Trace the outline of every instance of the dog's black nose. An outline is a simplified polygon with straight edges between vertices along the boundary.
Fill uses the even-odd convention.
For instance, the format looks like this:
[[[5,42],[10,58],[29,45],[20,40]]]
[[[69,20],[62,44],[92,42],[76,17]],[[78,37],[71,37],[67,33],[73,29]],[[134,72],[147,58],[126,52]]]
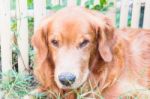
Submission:
[[[63,73],[62,73],[58,76],[59,80],[61,83],[62,84],[66,86],[69,86],[75,82],[76,76],[74,74],[67,72]]]

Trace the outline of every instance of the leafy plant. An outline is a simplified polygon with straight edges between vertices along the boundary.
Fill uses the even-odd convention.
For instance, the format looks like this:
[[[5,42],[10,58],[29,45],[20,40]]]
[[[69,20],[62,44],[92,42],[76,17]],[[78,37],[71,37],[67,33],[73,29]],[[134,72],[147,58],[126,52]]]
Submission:
[[[27,5],[29,9],[33,9],[33,0],[27,0]]]
[[[3,78],[3,80],[1,77],[0,82],[0,91],[1,89],[3,93],[3,97],[7,98],[8,99],[18,98],[24,96],[24,95],[29,93],[28,89],[29,90],[31,90],[31,88],[35,87],[33,86],[31,87],[33,79],[33,77],[29,75],[24,75],[21,73],[17,73],[16,71],[10,70],[12,71],[9,71],[3,74],[1,74]]]
[[[99,3],[98,4],[94,4],[94,0],[87,0],[89,1],[85,2],[85,7],[91,9],[101,11],[107,11],[108,9],[109,8],[113,6],[113,2],[109,2],[109,0],[99,0]]]

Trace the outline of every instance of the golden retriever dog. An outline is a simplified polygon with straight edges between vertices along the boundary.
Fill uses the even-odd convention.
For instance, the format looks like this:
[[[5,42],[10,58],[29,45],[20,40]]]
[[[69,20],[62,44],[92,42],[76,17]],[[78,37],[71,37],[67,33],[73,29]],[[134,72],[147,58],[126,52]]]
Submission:
[[[69,92],[69,94],[63,97],[66,99],[76,99],[77,95],[76,93],[82,90],[84,98],[88,98],[99,99],[103,97],[106,99],[117,99],[120,97],[126,98],[124,97],[129,96],[130,98],[137,97],[149,97],[148,89],[150,88],[150,30],[142,29],[132,29],[128,28],[124,29],[116,29],[110,19],[106,16],[98,12],[79,7],[68,7],[56,12],[56,13],[44,20],[43,21],[37,30],[32,39],[32,43],[36,51],[36,66],[34,70],[35,75],[40,83],[40,87],[35,91],[40,92],[49,92],[47,96],[55,98],[51,92],[59,94],[62,96]],[[99,92],[100,98],[96,93]],[[72,90],[77,90],[73,93]]]

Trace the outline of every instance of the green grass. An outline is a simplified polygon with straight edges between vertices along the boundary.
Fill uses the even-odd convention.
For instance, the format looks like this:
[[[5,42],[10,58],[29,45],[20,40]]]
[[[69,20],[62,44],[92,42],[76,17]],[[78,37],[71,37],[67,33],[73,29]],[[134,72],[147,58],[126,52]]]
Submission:
[[[90,86],[90,88],[87,88],[87,87],[83,85],[81,89],[77,91],[78,90],[71,90],[71,91],[67,93],[62,96],[58,93],[54,93],[53,91],[49,90],[45,93],[39,93],[31,94],[30,92],[34,90],[37,86],[38,85],[32,75],[24,75],[21,73],[17,73],[17,72],[12,70],[12,71],[7,72],[2,74],[1,72],[1,76],[4,77],[0,79],[0,96],[4,98],[11,99],[20,99],[20,98],[25,96],[26,95],[30,95],[36,99],[45,99],[45,98],[47,94],[48,93],[52,94],[57,99],[61,99],[61,98],[66,96],[71,92],[75,93],[77,95],[77,99],[84,99],[87,95],[92,93],[93,94],[99,97],[101,98],[99,99],[103,99],[99,92],[95,91],[94,93],[94,89]]]
[[[51,90],[49,90],[45,93],[35,93],[33,94],[29,92],[34,91],[32,90],[36,89],[37,85],[38,85],[32,75],[24,75],[21,73],[17,73],[17,72],[12,70],[12,71],[7,72],[2,74],[1,72],[1,76],[4,78],[2,79],[1,77],[0,81],[0,96],[7,99],[19,99],[25,96],[26,95],[32,95],[30,96],[34,98],[32,99],[45,99],[45,98],[47,95],[47,93],[51,94],[57,99],[61,99],[66,96],[71,92],[71,93],[75,93],[77,95],[77,99],[83,99],[88,96],[86,95],[92,94],[100,98],[101,99],[103,99],[99,92],[98,91],[94,91],[94,90],[91,86],[91,85],[88,87],[85,85],[82,86],[80,90],[76,91],[78,90],[71,90],[71,91],[67,93],[62,96],[58,93],[55,93]],[[90,81],[89,82],[90,84]]]
[[[62,98],[67,96],[68,94],[72,93],[76,94],[77,98],[75,99],[84,99],[90,96],[91,97],[95,97],[95,96],[99,99],[104,99],[101,94],[98,87],[97,90],[95,86],[94,89],[90,80],[86,83],[81,86],[80,90],[75,90],[77,89],[71,90],[70,91],[70,92],[63,94],[65,95],[61,95],[58,93],[56,93],[49,89],[47,92],[43,93],[30,93],[39,86],[37,82],[34,78],[32,74],[28,75],[25,75],[21,73],[17,73],[17,72],[12,70],[5,73],[1,73],[0,76],[0,99],[2,98],[7,99],[20,99],[26,95],[30,95],[32,98],[30,99],[46,99],[46,96],[49,94],[53,95],[56,99],[62,99]],[[142,89],[138,89],[134,88],[136,89],[130,90],[120,95],[121,96],[117,98],[120,99],[131,99],[132,96],[132,99],[141,99],[137,97],[142,97],[142,99],[148,99],[149,99],[150,95],[150,90]],[[138,94],[138,95],[135,94],[139,93]]]
[[[24,96],[25,95],[29,93],[29,89],[30,90],[35,86],[31,86],[36,82],[33,82],[33,76],[29,75],[24,75],[21,73],[16,73],[18,72],[11,70],[13,71],[8,71],[7,73],[3,73],[3,75],[1,72],[1,74],[3,78],[0,79],[0,91],[1,89],[2,93],[0,93],[4,95],[0,95],[8,99],[14,99],[18,98],[17,99]]]
[[[32,93],[30,92],[37,88],[37,84],[38,86],[37,82],[32,75],[24,75],[15,71],[11,71],[7,72],[0,75],[3,76],[3,80],[1,77],[0,82],[0,98],[3,97],[5,99],[20,99],[26,95],[30,95],[32,98],[30,99],[45,99],[48,94],[52,94],[56,99],[61,99],[71,93],[75,93],[77,97],[76,99],[84,99],[88,97],[89,94],[91,96],[89,97],[95,96],[99,99],[104,99],[101,94],[99,90],[92,87],[91,82],[92,81],[89,81],[83,85],[82,86],[80,90],[75,90],[77,89],[72,90],[69,92],[63,95],[61,95],[58,93],[53,92],[52,90],[48,90],[47,92],[43,93]],[[134,89],[136,90],[131,90],[127,92],[120,95],[121,96],[117,98],[120,99],[124,99],[123,97],[127,97],[125,99],[130,99],[132,97],[134,99],[140,99],[139,96],[140,96],[144,97],[141,99],[149,99],[147,95],[150,95],[150,91],[149,90],[139,89]],[[134,95],[134,93],[141,93],[138,95]]]

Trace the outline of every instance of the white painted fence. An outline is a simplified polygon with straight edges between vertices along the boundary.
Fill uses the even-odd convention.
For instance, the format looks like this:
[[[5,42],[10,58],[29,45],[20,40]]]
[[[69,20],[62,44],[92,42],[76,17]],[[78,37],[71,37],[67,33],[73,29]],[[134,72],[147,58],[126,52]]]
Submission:
[[[120,17],[120,22],[119,27],[122,28],[127,27],[128,25],[127,21],[128,19],[129,10],[129,6],[131,2],[132,1],[133,1],[132,15],[131,26],[133,28],[138,28],[139,26],[140,14],[141,6],[145,6],[144,16],[143,27],[143,28],[150,29],[150,10],[149,12],[150,8],[150,0],[125,0],[121,0],[121,4]]]
[[[11,11],[10,8],[10,0],[0,0],[0,31],[1,43],[0,41],[1,47],[1,60],[2,72],[4,72],[12,69],[12,33],[10,27],[11,20],[10,22],[10,20],[12,16],[16,16],[18,20],[17,21],[17,32],[19,33],[18,40],[18,44],[20,52],[20,55],[18,55],[18,68],[20,72],[24,72],[26,67],[27,69],[29,64],[28,49],[29,46],[28,41],[28,20],[24,17],[30,16],[34,17],[34,29],[36,29],[39,23],[43,17],[44,16],[48,13],[45,12],[50,12],[46,10],[46,0],[34,0],[34,10],[28,10],[27,7],[27,0],[16,0],[17,10],[16,9],[17,14],[15,14],[15,11]],[[134,0],[133,4],[132,19],[131,27],[133,27],[138,28],[140,13],[141,2],[143,2],[143,0]],[[121,6],[120,17],[120,28],[127,27],[127,23],[129,4],[129,0],[122,0]],[[149,12],[150,6],[150,0],[146,0],[145,2],[144,0],[145,6],[145,10],[143,27],[146,28],[150,29],[150,10]],[[68,6],[73,6],[77,4],[76,0],[68,0],[67,5]],[[56,4],[61,3],[62,0],[51,0],[52,5],[53,4]],[[88,0],[81,0],[81,6],[84,6],[84,3]],[[115,15],[115,11],[114,10],[113,14],[111,12],[110,16],[114,18],[116,17],[111,15]],[[98,0],[95,0],[94,4],[99,3]]]

